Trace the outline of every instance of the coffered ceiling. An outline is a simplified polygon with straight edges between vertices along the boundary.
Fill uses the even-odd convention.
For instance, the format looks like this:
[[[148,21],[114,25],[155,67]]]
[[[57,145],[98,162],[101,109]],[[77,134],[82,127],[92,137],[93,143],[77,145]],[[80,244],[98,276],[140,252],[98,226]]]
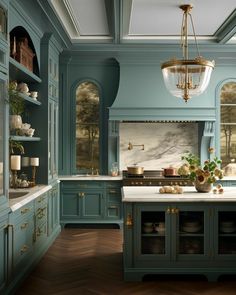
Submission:
[[[192,14],[196,33],[198,41],[206,43],[222,43],[220,44],[236,43],[236,4],[235,0],[226,0],[222,1],[208,0],[139,0],[47,0],[70,39],[72,43],[132,43],[149,44],[161,42],[162,43],[170,43],[179,41],[180,30],[182,18],[182,12],[178,6],[182,4],[193,4]]]

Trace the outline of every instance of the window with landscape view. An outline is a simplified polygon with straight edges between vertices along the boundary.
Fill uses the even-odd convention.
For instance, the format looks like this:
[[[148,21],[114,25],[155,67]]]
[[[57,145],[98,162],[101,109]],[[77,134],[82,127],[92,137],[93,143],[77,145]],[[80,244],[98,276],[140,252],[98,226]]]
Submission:
[[[224,170],[226,175],[228,176],[232,175],[236,175],[236,82],[229,82],[224,84],[221,90],[220,98],[221,106],[221,134],[220,139],[221,151],[222,167]]]
[[[99,108],[100,104],[99,99],[99,91],[97,86],[91,82],[87,81],[82,83],[77,87],[76,92],[76,167],[80,172],[89,173],[96,173],[99,168]]]

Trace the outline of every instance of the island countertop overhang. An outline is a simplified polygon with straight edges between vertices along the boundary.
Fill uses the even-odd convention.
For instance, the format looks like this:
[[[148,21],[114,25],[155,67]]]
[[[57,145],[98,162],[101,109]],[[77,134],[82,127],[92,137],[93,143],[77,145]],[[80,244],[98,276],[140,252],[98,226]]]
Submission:
[[[160,187],[156,186],[134,186],[136,187],[128,186],[122,186],[122,201],[125,202],[236,202],[236,187],[224,187],[224,192],[221,194],[214,194],[212,191],[208,193],[200,193],[196,191],[194,187],[183,187],[183,194],[169,194],[167,193],[163,194],[159,193]]]

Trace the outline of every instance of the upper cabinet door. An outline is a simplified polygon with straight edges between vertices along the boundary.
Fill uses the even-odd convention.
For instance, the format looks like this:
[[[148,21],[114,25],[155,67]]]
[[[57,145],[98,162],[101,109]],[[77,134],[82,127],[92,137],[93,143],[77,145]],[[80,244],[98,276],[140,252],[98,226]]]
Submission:
[[[7,131],[5,114],[6,114],[5,108],[6,102],[6,77],[0,73],[0,127],[1,125],[0,132],[0,207],[3,201],[3,198],[5,194],[6,187],[5,186],[5,175],[4,171],[6,170],[5,165],[7,157],[5,154],[6,133]]]

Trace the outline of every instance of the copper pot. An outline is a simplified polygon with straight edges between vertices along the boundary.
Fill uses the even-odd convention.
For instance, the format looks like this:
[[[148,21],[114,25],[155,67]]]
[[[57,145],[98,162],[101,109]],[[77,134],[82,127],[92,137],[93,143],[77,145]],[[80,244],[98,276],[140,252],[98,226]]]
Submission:
[[[165,177],[170,176],[174,176],[178,175],[177,170],[177,169],[173,167],[169,167],[167,168],[163,168],[164,170],[164,176],[167,176]]]
[[[142,175],[144,172],[144,167],[139,166],[137,165],[133,165],[135,166],[131,166],[127,167],[127,170],[128,174],[137,175]]]

